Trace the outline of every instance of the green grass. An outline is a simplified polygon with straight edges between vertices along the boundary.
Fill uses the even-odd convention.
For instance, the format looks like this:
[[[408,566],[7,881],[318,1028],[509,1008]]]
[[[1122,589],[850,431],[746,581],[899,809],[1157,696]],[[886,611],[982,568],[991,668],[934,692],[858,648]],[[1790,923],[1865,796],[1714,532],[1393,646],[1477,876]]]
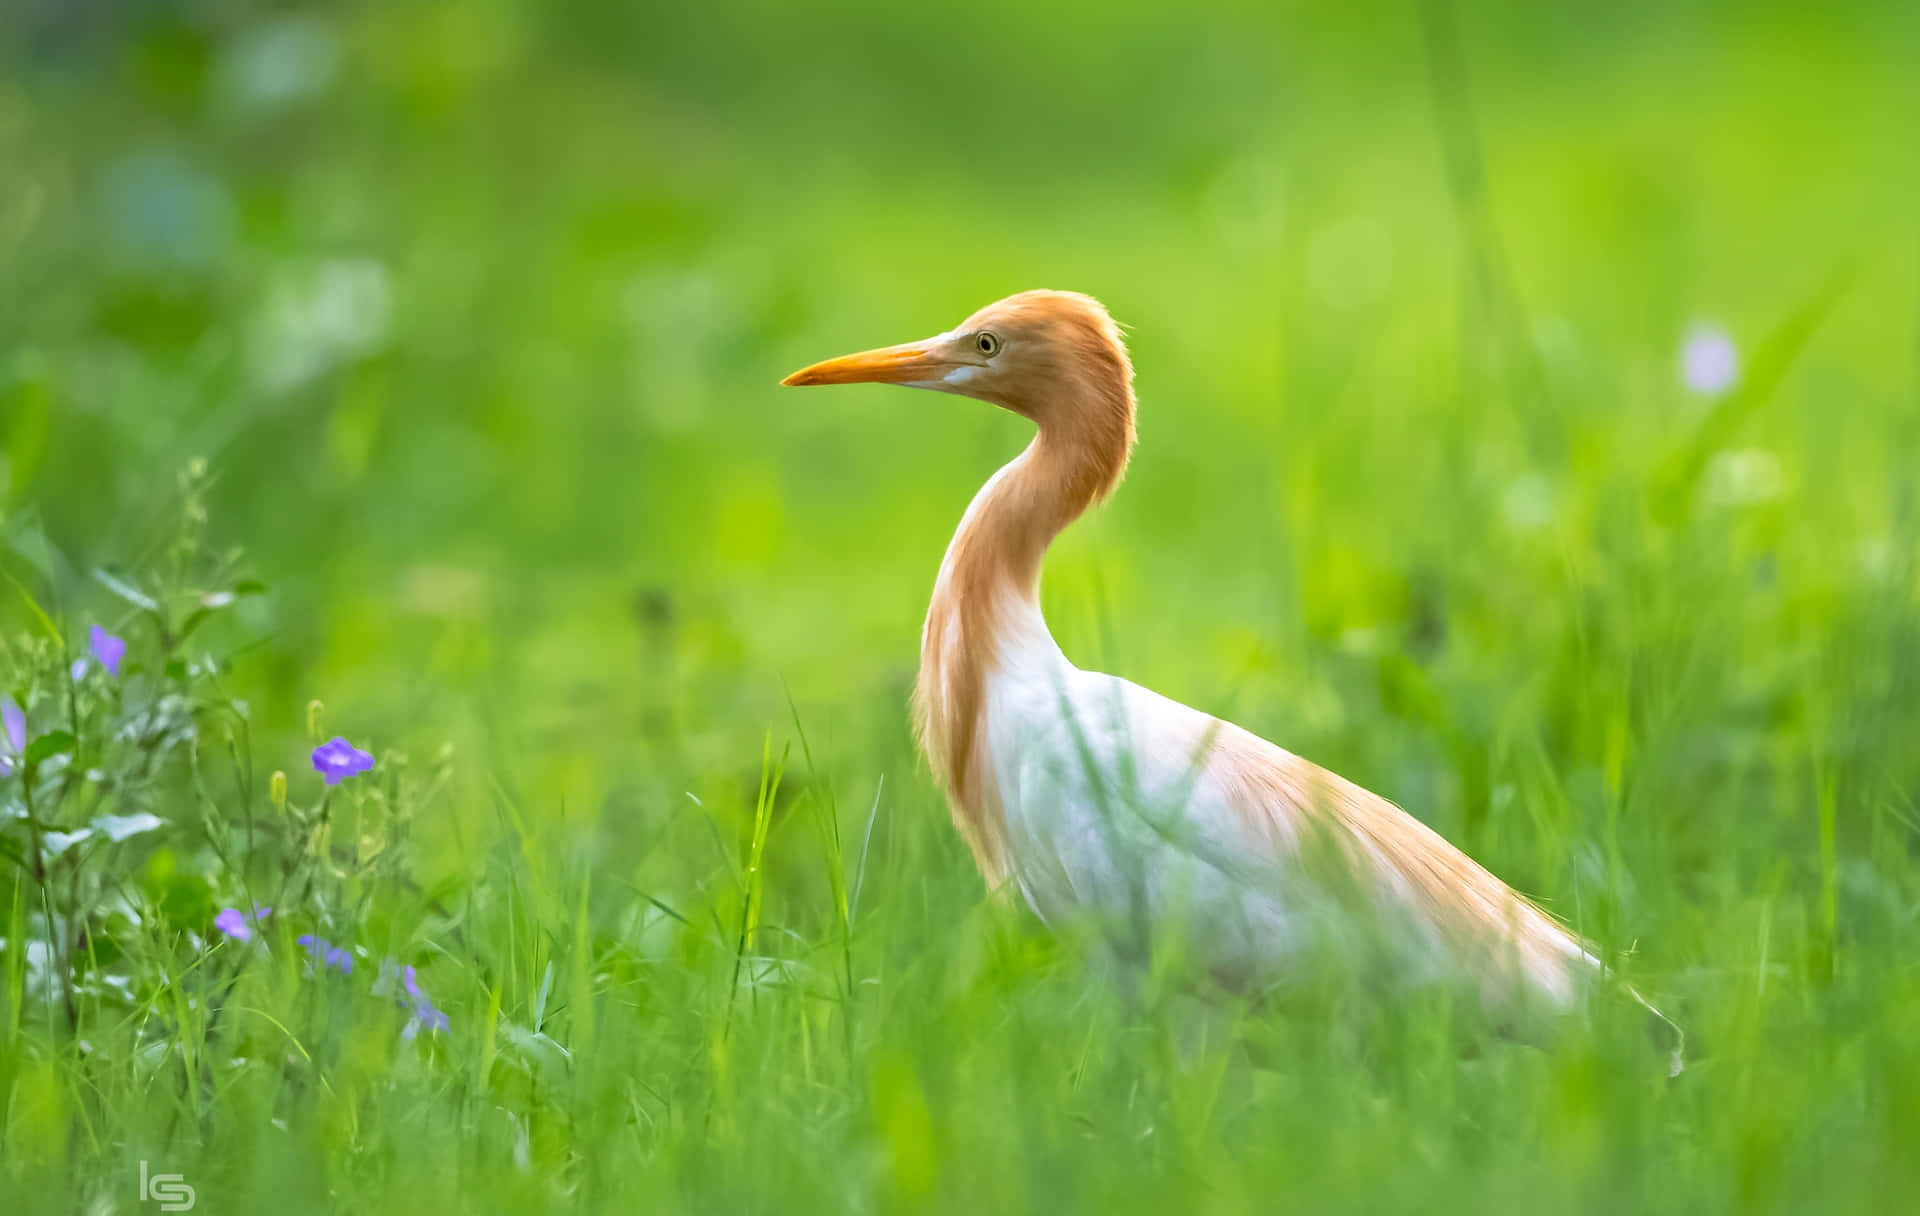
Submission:
[[[86,21],[31,3],[0,30],[0,685],[47,735],[30,826],[18,777],[0,778],[0,1188],[17,1211],[138,1211],[139,1163],[186,1176],[205,1211],[626,1210],[1881,1210],[1920,1187],[1910,1143],[1920,1120],[1920,564],[1920,246],[1912,6],[1650,6],[1602,15],[1543,5],[1183,6],[656,6],[406,2],[321,9],[317,26],[279,26],[241,6],[156,6]],[[1129,976],[987,895],[911,745],[904,705],[938,554],[973,489],[1025,441],[1021,422],[964,400],[875,388],[796,395],[775,381],[811,359],[942,330],[990,298],[1042,284],[1094,292],[1130,327],[1142,404],[1140,453],[1116,501],[1063,538],[1047,568],[1046,611],[1068,655],[1238,721],[1397,800],[1604,946],[1688,1031],[1693,1066],[1668,1083],[1603,1012],[1549,1051],[1471,1036],[1441,1004],[1388,1005],[1324,984],[1279,1010],[1200,1002]],[[1742,350],[1742,388],[1712,403],[1679,384],[1677,346],[1696,319],[1724,322]],[[371,991],[383,958],[410,960],[452,1030],[402,1040],[403,1013]],[[132,670],[66,699],[66,652],[99,620],[130,639]],[[323,804],[306,717],[319,697],[322,722],[381,758]],[[46,834],[144,811],[162,826],[31,866]],[[247,91],[248,63],[291,53],[320,83],[279,104]],[[257,942],[208,945],[215,912],[256,898],[276,910]],[[303,932],[355,945],[353,978],[307,975]],[[201,592],[262,581],[179,642]],[[71,969],[35,963],[50,924],[79,944]],[[104,566],[160,605],[149,613],[93,576]]]

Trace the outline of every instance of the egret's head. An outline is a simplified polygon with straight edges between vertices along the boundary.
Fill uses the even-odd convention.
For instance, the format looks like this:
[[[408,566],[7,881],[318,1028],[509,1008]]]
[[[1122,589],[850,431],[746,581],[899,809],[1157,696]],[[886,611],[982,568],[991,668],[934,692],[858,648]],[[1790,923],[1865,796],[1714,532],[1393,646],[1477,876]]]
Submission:
[[[1099,302],[1081,293],[1037,290],[1018,293],[980,309],[954,329],[926,339],[835,358],[798,370],[781,383],[794,386],[872,382],[897,384],[971,396],[1019,413],[1051,432],[1089,432],[1130,444],[1133,430],[1132,368],[1118,327]]]

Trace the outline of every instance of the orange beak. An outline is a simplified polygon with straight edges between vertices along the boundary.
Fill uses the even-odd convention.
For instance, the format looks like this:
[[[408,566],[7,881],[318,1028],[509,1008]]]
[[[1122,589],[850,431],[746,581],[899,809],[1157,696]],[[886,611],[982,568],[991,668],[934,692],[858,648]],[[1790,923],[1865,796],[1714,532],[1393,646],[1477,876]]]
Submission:
[[[800,386],[863,383],[907,384],[937,382],[951,365],[949,361],[933,353],[933,341],[927,340],[870,350],[823,361],[798,370],[781,381],[784,386]]]

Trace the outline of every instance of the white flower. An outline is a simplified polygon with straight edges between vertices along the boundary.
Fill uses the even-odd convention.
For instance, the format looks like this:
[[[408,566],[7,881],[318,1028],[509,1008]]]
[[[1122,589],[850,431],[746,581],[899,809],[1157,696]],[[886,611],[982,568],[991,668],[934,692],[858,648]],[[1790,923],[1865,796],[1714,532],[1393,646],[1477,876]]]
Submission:
[[[1739,377],[1739,355],[1733,340],[1724,328],[1714,322],[1696,323],[1687,332],[1681,350],[1681,368],[1683,383],[1691,392],[1710,397],[1718,397],[1734,387]]]

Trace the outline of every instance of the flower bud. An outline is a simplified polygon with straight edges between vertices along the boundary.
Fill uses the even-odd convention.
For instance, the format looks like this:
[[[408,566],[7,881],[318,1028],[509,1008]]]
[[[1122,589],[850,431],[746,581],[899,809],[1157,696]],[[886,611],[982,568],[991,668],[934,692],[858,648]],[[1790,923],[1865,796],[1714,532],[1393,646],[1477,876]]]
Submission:
[[[287,796],[287,777],[283,770],[275,770],[270,777],[269,790],[270,801],[276,810],[284,812],[286,808]]]
[[[312,739],[317,740],[321,738],[322,732],[324,705],[318,698],[310,701],[307,708],[306,723],[307,732]]]

